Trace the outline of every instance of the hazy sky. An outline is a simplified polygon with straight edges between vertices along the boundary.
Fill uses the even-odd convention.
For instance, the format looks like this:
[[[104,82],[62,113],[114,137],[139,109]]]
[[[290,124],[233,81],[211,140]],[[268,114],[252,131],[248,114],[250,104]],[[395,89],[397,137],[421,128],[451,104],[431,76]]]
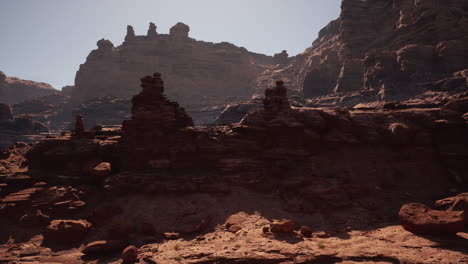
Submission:
[[[0,0],[0,71],[4,71],[9,76],[16,76],[24,79],[47,82],[59,89],[66,85],[73,85],[76,72],[91,50],[96,48],[96,42],[102,38],[110,39],[116,46],[120,45],[125,37],[127,25],[133,25],[137,35],[146,35],[149,22],[155,22],[158,33],[168,33],[170,27],[182,21],[190,26],[190,37],[200,40],[215,42],[227,41],[255,52],[271,55],[286,49],[290,55],[295,55],[305,50],[316,38],[318,31],[330,21],[339,17],[341,0]]]

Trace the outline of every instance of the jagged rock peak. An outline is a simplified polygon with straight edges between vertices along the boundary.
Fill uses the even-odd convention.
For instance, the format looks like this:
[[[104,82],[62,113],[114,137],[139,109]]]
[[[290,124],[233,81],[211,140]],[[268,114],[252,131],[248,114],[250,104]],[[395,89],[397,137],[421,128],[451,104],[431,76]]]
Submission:
[[[187,25],[181,22],[178,22],[177,24],[170,29],[170,34],[172,37],[181,38],[188,38],[189,36],[190,27]]]
[[[146,76],[142,78],[141,79],[142,94],[147,95],[162,97],[163,96],[164,88],[164,83],[161,77],[161,73],[154,73],[153,76]]]
[[[99,50],[110,50],[114,47],[113,43],[109,40],[106,39],[102,39],[98,41],[97,44]]]
[[[150,38],[155,38],[157,35],[157,27],[152,21],[151,23],[150,21],[148,30],[147,35],[147,37]]]
[[[136,37],[133,27],[130,25],[128,25],[127,28],[127,35],[126,33],[125,41],[127,41],[127,42],[132,40],[136,38]]]

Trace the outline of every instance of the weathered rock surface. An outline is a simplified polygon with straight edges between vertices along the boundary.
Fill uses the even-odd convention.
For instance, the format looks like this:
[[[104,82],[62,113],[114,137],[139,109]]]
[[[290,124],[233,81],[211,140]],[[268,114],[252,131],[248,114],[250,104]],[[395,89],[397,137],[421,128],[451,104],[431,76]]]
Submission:
[[[121,99],[129,99],[138,92],[138,78],[156,72],[161,72],[165,77],[167,88],[167,94],[170,98],[175,99],[185,107],[199,110],[208,106],[216,106],[225,103],[226,98],[235,97],[246,100],[250,97],[255,89],[257,75],[274,63],[272,57],[253,53],[225,42],[216,44],[195,40],[189,37],[189,27],[181,22],[170,29],[170,34],[157,34],[155,24],[150,24],[147,36],[136,36],[130,25],[123,45],[116,47],[109,41],[102,40],[98,44],[98,49],[91,52],[85,63],[81,65],[76,77],[76,82],[72,92],[72,99],[76,105],[97,97],[114,96]]]
[[[164,153],[168,153],[177,139],[175,134],[178,130],[193,126],[193,121],[177,103],[166,99],[164,93],[164,86],[160,73],[156,73],[152,76],[147,76],[141,79],[141,86],[143,89],[140,93],[132,98],[132,120],[128,120],[124,121],[122,130],[123,134],[121,142],[121,150],[127,158],[121,160],[125,168],[142,169],[149,166],[158,167],[171,167],[170,163],[166,163],[164,157],[159,157]],[[144,149],[153,148],[159,152],[153,155]]]
[[[54,93],[56,91],[53,87],[48,84],[25,80],[20,79],[15,77],[8,77],[4,73],[0,71],[0,103],[7,104],[11,105],[27,99],[39,97]]]
[[[15,115],[25,115],[30,116],[34,119],[44,124],[48,127],[54,130],[67,130],[69,123],[72,118],[71,112],[72,108],[70,104],[70,97],[59,91],[55,91],[48,95],[24,100],[20,102],[13,104],[12,108]]]
[[[425,1],[396,0],[392,1],[378,0],[356,1],[352,0],[343,0],[340,17],[322,29],[316,41],[302,53],[289,59],[287,64],[264,72],[258,79],[259,83],[258,87],[264,87],[271,78],[284,79],[287,85],[302,92],[305,97],[314,99],[313,104],[320,103],[313,98],[319,96],[326,97],[336,105],[343,105],[341,98],[361,90],[374,91],[372,95],[362,92],[357,96],[363,101],[379,101],[405,100],[430,89],[458,92],[468,89],[467,78],[453,77],[454,73],[466,69],[468,65],[462,58],[467,56],[467,26],[466,5],[463,1],[455,0],[447,1],[443,0]],[[379,23],[374,23],[382,17],[386,18]],[[338,101],[332,98],[338,96]]]

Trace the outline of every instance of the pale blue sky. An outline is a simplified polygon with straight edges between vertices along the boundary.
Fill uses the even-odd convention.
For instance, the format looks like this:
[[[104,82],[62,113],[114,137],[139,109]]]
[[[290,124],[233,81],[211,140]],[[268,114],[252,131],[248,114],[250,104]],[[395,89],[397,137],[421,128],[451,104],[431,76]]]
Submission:
[[[318,31],[330,21],[339,17],[341,0],[0,0],[0,71],[4,71],[9,76],[15,76],[25,79],[47,82],[59,89],[64,86],[73,84],[76,71],[85,60],[90,51],[96,48],[96,41],[102,38],[110,39],[116,47],[121,44],[125,35],[127,25],[133,25],[137,35],[145,35],[150,21],[157,25],[159,33],[168,33],[170,27],[180,21],[191,26],[190,37],[200,40],[215,42],[227,41],[255,52],[271,55],[286,49],[290,55],[295,55],[305,50],[316,38]]]

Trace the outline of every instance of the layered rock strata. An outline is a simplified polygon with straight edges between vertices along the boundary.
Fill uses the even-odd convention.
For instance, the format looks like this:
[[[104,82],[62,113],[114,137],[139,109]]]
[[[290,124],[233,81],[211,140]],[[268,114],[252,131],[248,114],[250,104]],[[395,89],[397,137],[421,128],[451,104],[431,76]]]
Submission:
[[[316,41],[302,53],[290,59],[286,65],[265,72],[257,79],[264,84],[271,78],[283,78],[289,86],[302,92],[306,98],[314,98],[318,96],[326,96],[336,105],[344,105],[340,100],[333,100],[332,95],[341,99],[347,94],[363,91],[373,91],[373,94],[361,92],[362,101],[391,100],[404,100],[433,88],[429,84],[446,80],[445,90],[457,93],[468,89],[467,81],[454,76],[456,72],[462,71],[468,67],[466,60],[461,59],[467,56],[467,30],[466,2],[457,0],[416,1],[404,0],[369,0],[365,1],[343,0],[340,17],[321,30]]]
[[[109,40],[98,40],[98,49],[91,52],[76,74],[75,83],[72,93],[73,103],[79,104],[97,97],[103,97],[114,96],[121,99],[129,99],[138,92],[138,78],[156,72],[160,72],[165,76],[167,95],[176,100],[189,110],[195,109],[199,110],[208,106],[226,104],[226,100],[230,98],[249,99],[255,89],[257,75],[274,63],[272,57],[253,53],[229,43],[211,43],[195,40],[189,37],[190,27],[180,22],[170,29],[170,34],[160,34],[156,32],[156,25],[150,23],[147,36],[136,36],[132,26],[128,27],[124,43],[116,48]]]

